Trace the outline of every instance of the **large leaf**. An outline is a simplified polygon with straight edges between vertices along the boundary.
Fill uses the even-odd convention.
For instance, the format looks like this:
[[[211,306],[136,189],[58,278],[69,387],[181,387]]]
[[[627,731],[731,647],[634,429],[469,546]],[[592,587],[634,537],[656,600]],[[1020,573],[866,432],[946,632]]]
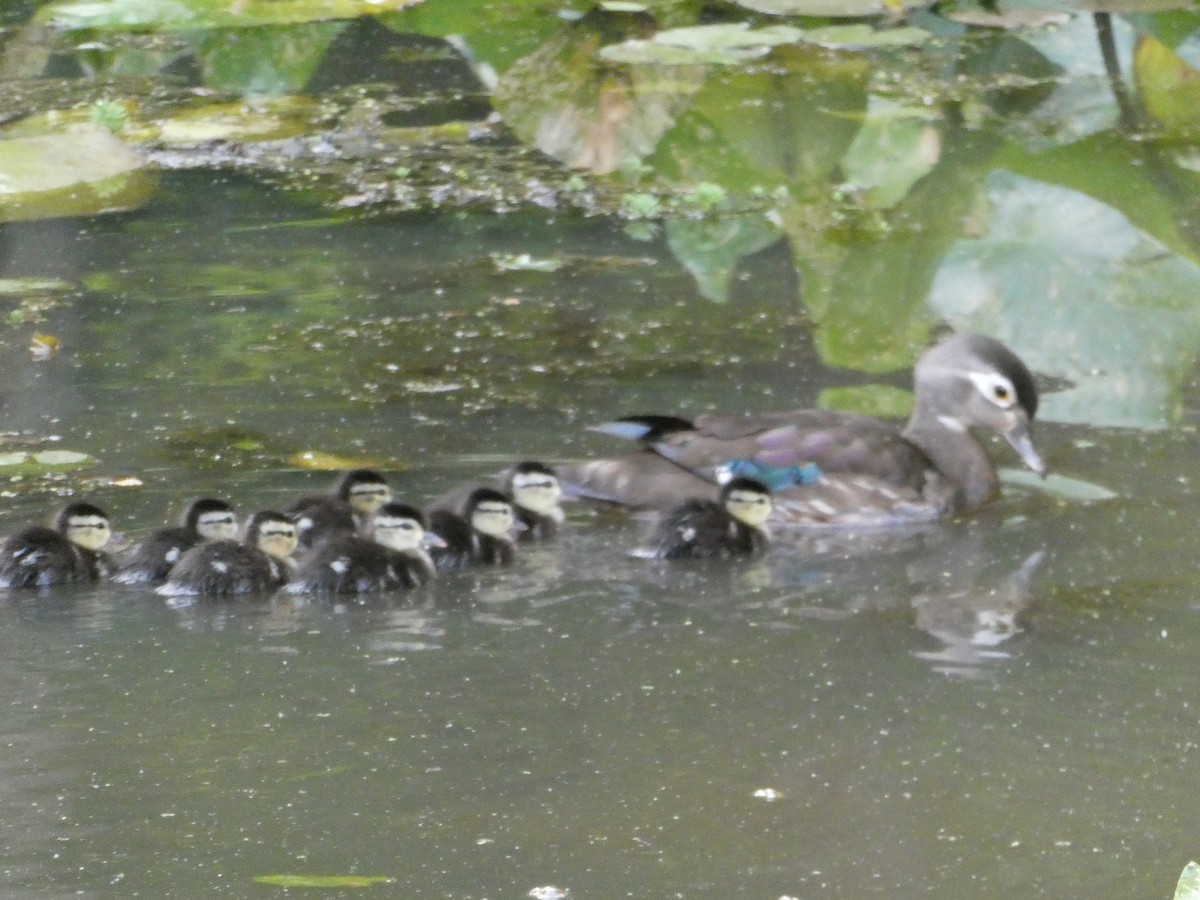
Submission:
[[[605,47],[600,50],[600,57],[608,62],[631,63],[655,63],[668,65],[733,64],[765,56],[773,46],[797,42],[801,36],[801,30],[784,26],[776,26],[760,29],[750,29],[747,23],[731,23],[671,29],[659,32],[649,39],[637,39]]]
[[[885,14],[894,14],[904,10],[933,6],[933,0],[735,0],[736,4],[756,12],[785,16],[842,17],[875,17]]]
[[[325,51],[341,29],[345,27],[345,22],[321,22],[263,28],[242,28],[231,34],[224,29],[206,32],[197,51],[205,85],[212,88],[256,95],[278,95],[299,93],[321,63]]]
[[[1193,137],[1200,134],[1200,73],[1181,59],[1164,44],[1152,37],[1146,36],[1139,41],[1134,56],[1134,69],[1138,86],[1145,109],[1172,137]]]
[[[104,128],[83,126],[61,134],[33,135],[0,140],[0,221],[100,214],[137,208],[149,199],[158,181],[136,153]]]
[[[907,106],[886,99],[872,96],[868,116],[842,160],[842,167],[849,189],[861,195],[864,203],[877,208],[888,208],[900,201],[917,181],[929,173],[939,161],[941,153],[941,133],[930,123],[933,117],[927,108]]]
[[[695,278],[701,294],[708,299],[723,303],[729,298],[731,282],[738,263],[743,257],[758,251],[779,240],[781,232],[760,214],[726,215],[696,219],[672,219],[667,222],[666,235],[673,254]]]
[[[602,174],[635,167],[657,144],[704,81],[704,69],[697,67],[632,66],[618,71],[599,62],[595,55],[606,36],[604,20],[591,17],[566,28],[532,55],[513,65],[500,80],[494,93],[494,104],[520,138],[563,163]]]
[[[37,21],[66,29],[124,29],[129,28],[198,29],[290,24],[377,15],[403,9],[421,0],[239,0],[235,3],[228,0],[60,0],[44,7],[37,13]]]
[[[1200,900],[1200,865],[1191,860],[1186,866],[1180,876],[1174,895],[1174,900]]]
[[[1016,347],[1035,370],[1062,376],[1076,387],[1047,396],[1038,416],[1058,421],[1158,428],[1178,419],[1181,389],[1200,349],[1200,268],[1134,227],[1124,215],[1086,195],[998,170],[986,182],[990,211],[986,232],[981,238],[960,241],[946,256],[934,282],[929,302],[934,310],[960,327],[992,334]]]

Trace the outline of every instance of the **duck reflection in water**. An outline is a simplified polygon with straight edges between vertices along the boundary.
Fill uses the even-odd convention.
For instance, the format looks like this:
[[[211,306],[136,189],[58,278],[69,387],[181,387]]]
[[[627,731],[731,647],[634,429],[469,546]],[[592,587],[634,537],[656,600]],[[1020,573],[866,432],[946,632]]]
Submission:
[[[947,567],[936,573],[929,589],[914,596],[911,602],[917,627],[942,643],[941,649],[916,652],[919,658],[932,662],[937,672],[979,678],[996,662],[1012,658],[1001,646],[1025,630],[1024,621],[1034,598],[1033,581],[1046,556],[1044,549],[1029,554],[1015,569],[998,575],[993,564],[982,552],[966,557],[968,564],[964,566],[962,556],[955,560],[954,568]],[[925,560],[910,566],[910,578],[917,583],[935,560]]]

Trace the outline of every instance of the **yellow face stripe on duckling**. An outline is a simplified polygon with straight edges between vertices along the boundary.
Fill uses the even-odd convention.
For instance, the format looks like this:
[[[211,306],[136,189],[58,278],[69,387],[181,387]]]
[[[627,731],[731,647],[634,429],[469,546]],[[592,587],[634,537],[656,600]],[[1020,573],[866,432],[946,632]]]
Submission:
[[[231,540],[236,538],[238,527],[236,516],[232,512],[215,511],[208,513],[202,513],[198,518],[196,524],[196,531],[207,540]]]
[[[292,555],[298,546],[297,530],[294,526],[279,522],[269,522],[260,529],[257,541],[257,546],[262,552],[277,558],[284,559]]]
[[[513,476],[512,483],[512,496],[517,505],[542,515],[550,515],[557,509],[562,493],[561,484],[556,477],[542,473],[526,473]]]
[[[493,501],[486,501],[478,504],[473,511],[471,518],[472,527],[483,534],[500,538],[507,538],[514,525],[514,513],[510,504]]]
[[[348,502],[354,510],[363,515],[368,515],[393,498],[390,488],[386,484],[378,483],[362,483],[353,485],[348,491]]]
[[[90,516],[71,516],[66,523],[66,535],[69,540],[82,548],[93,551],[99,550],[111,539],[111,528],[108,520],[100,516]]]
[[[425,540],[425,532],[419,523],[411,517],[375,517],[373,528],[374,540],[379,544],[398,551],[407,551],[420,548]]]
[[[737,520],[752,527],[759,527],[766,523],[771,514],[773,506],[770,496],[755,491],[735,490],[731,490],[725,501],[725,509]]]

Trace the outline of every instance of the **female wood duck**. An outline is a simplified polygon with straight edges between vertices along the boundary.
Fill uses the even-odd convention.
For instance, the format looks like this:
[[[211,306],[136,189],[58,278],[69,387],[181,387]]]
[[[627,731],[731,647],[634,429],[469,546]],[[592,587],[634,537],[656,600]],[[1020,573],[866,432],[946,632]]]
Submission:
[[[74,502],[65,506],[56,516],[52,527],[30,525],[0,542],[0,588],[21,588],[40,587],[79,581],[96,581],[112,572],[112,562],[102,550],[112,535],[109,517],[101,508],[86,502]]]
[[[563,492],[559,478],[553,469],[542,462],[526,460],[516,464],[497,478],[493,486],[508,497],[519,524],[517,539],[521,541],[547,540],[554,537],[565,518],[560,502]],[[433,510],[448,510],[463,516],[465,506],[473,487],[458,488],[432,503]]]
[[[365,525],[361,536],[335,535],[317,544],[299,563],[294,577],[285,588],[289,593],[354,594],[418,587],[435,577],[435,568],[427,548],[441,543],[440,539],[426,531],[426,517],[414,507],[398,502],[388,502],[376,509]]]
[[[719,500],[695,499],[687,500],[668,511],[658,523],[647,546],[635,555],[657,559],[720,558],[761,553],[767,549],[770,539],[767,523],[772,510],[771,491],[764,483],[739,475],[723,485]]]
[[[286,510],[297,524],[301,546],[308,547],[333,534],[354,534],[369,515],[382,505],[392,499],[392,492],[385,477],[377,471],[370,469],[353,469],[342,474],[330,494],[303,497]]]
[[[220,540],[204,542],[186,551],[172,569],[167,581],[156,589],[157,593],[170,597],[191,596],[233,596],[274,590],[289,579],[294,563],[291,557],[297,546],[297,527],[287,515],[273,511],[263,511],[254,514],[247,524],[242,541]]]
[[[766,482],[774,491],[773,521],[779,524],[858,526],[901,524],[977,510],[1000,494],[995,465],[970,429],[983,428],[1003,436],[1032,470],[1044,475],[1046,467],[1032,443],[1030,428],[1039,401],[1033,379],[1024,363],[1000,342],[981,335],[960,333],[929,349],[915,365],[915,408],[903,430],[869,417],[815,410],[772,413],[757,416],[709,415],[690,421],[666,417],[635,417],[599,427],[600,431],[640,440],[643,450],[623,457],[558,468],[561,478],[580,496],[634,508],[666,508],[690,496],[718,497],[721,481],[743,474]]]
[[[236,515],[231,504],[221,499],[206,497],[192,501],[182,515],[178,526],[158,530],[131,551],[122,562],[114,578],[116,582],[127,584],[143,584],[160,582],[166,579],[172,567],[186,551],[207,540],[232,540],[236,538],[238,526]]]
[[[445,542],[445,547],[434,547],[432,557],[437,570],[454,569],[474,564],[493,565],[510,565],[515,559],[514,541],[511,533],[516,525],[513,506],[505,494],[492,488],[482,487],[474,490],[467,499],[462,515],[444,509],[436,510],[430,515],[430,529]]]

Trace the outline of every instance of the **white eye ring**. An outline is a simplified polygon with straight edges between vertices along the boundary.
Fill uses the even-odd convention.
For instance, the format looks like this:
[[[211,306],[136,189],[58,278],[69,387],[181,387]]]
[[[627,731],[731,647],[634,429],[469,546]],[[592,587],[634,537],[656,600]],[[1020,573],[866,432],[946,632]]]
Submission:
[[[1017,393],[1011,381],[1001,374],[994,372],[970,372],[966,375],[984,398],[994,405],[1002,409],[1010,409],[1017,404]]]

